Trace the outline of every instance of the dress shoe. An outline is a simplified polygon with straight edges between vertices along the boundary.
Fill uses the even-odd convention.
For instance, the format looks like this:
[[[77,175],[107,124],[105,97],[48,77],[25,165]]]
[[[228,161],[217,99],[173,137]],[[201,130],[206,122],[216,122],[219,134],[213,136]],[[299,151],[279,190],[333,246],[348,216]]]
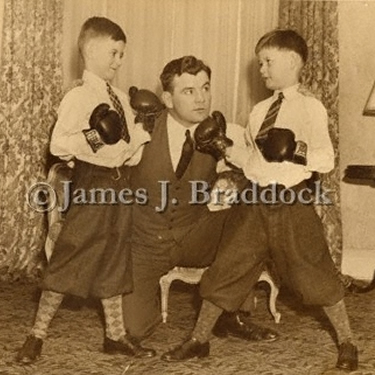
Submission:
[[[354,371],[358,368],[358,352],[357,347],[350,342],[348,341],[342,343],[339,347],[339,352],[336,367],[343,370]]]
[[[113,340],[106,337],[104,341],[103,348],[104,352],[108,354],[124,354],[129,356],[133,356],[139,358],[149,358],[153,357],[157,354],[153,349],[145,348],[140,345],[138,341],[126,335],[118,340]]]
[[[210,347],[209,342],[201,343],[195,338],[192,338],[176,348],[168,352],[164,353],[161,357],[162,360],[169,362],[173,362],[184,361],[196,357],[201,358],[209,356],[209,351]]]
[[[22,347],[17,354],[16,359],[17,361],[25,364],[29,364],[35,362],[40,356],[42,348],[43,342],[42,338],[38,338],[33,335],[29,335],[24,343]]]
[[[248,319],[244,320],[239,313],[232,313],[224,312],[218,319],[212,331],[213,334],[218,337],[226,337],[229,335],[240,338],[250,341],[262,341],[271,342],[277,340],[279,336],[276,332],[267,328],[255,325],[255,324],[250,322]]]

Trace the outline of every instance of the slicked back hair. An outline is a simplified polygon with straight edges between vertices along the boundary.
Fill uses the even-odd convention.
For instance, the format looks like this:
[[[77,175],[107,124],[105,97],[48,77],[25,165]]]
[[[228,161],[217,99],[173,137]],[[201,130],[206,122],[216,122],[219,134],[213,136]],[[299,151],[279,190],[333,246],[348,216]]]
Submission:
[[[193,56],[186,56],[170,61],[164,68],[162,74],[161,72],[160,78],[163,90],[171,92],[173,91],[173,80],[175,76],[180,76],[184,73],[195,75],[202,71],[206,72],[210,80],[211,78],[211,69],[202,61]]]

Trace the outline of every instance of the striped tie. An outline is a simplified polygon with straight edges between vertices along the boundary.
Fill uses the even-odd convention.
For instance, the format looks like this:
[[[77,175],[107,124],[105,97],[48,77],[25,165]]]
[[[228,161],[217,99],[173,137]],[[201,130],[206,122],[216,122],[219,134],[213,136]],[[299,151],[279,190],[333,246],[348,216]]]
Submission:
[[[108,82],[107,83],[107,91],[114,107],[120,116],[121,120],[123,124],[123,133],[122,137],[128,144],[130,141],[130,137],[126,119],[124,111],[120,101],[118,97],[114,92],[112,88]]]
[[[277,100],[272,103],[268,111],[264,120],[256,137],[256,142],[259,147],[265,139],[266,139],[268,131],[274,126],[277,116],[283,100],[284,96],[282,92],[279,92]]]

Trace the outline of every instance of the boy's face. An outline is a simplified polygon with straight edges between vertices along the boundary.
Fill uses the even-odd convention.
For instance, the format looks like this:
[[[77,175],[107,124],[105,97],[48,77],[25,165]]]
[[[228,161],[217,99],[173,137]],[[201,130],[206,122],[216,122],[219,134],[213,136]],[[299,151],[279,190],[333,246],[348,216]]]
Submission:
[[[264,81],[267,88],[271,90],[282,90],[298,83],[299,75],[299,71],[298,56],[295,52],[287,50],[283,50],[275,48],[264,48],[258,52],[258,60],[260,68],[260,73]]]
[[[172,116],[184,126],[189,127],[206,119],[209,115],[211,103],[211,90],[210,79],[205,71],[201,71],[194,75],[184,73],[180,76],[175,76],[172,83],[173,87],[172,92],[163,91],[163,99]]]
[[[86,49],[85,64],[87,69],[106,81],[112,82],[118,68],[122,65],[122,61],[126,44],[122,41],[114,41],[111,37],[101,37],[90,40]]]

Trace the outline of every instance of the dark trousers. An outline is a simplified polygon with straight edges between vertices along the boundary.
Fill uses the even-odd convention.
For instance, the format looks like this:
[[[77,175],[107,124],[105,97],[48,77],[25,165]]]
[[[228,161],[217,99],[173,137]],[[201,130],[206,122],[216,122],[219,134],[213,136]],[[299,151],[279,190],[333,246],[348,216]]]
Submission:
[[[201,281],[201,296],[226,310],[233,311],[240,305],[242,296],[235,292],[237,288],[242,291],[246,284],[254,282],[252,278],[258,273],[264,262],[269,259],[274,263],[282,285],[286,286],[299,297],[302,303],[324,306],[334,305],[344,297],[344,288],[337,275],[336,269],[329,252],[320,218],[316,213],[313,206],[300,203],[296,203],[292,205],[284,204],[267,205],[263,204],[240,206],[232,212],[233,217],[227,221],[220,246],[215,261],[205,273]],[[233,228],[236,232],[236,236],[226,236],[225,231],[231,233]],[[231,270],[235,270],[238,280],[233,281]],[[228,280],[226,287],[222,288],[223,278]],[[237,225],[242,222],[246,225]]]
[[[315,212],[313,206],[296,203],[292,205],[284,204],[263,205],[265,204],[235,206],[228,210],[210,213],[200,221],[181,243],[167,243],[163,246],[146,247],[134,244],[132,252],[133,258],[134,292],[126,296],[124,309],[126,324],[131,334],[140,337],[148,336],[160,320],[159,278],[175,266],[209,267],[202,277],[200,285],[200,296],[226,311],[236,311],[241,307],[259,278],[266,262],[273,261],[282,283],[300,297],[303,303],[330,306],[343,299],[344,291],[329,253],[320,219]]]
[[[61,231],[56,243],[41,285],[43,289],[50,290],[60,293],[73,295],[85,298],[89,296],[100,298],[106,298],[132,291],[132,274],[130,252],[131,206],[126,206],[120,202],[114,203],[104,203],[112,200],[102,200],[98,197],[96,203],[72,203],[67,214]],[[90,189],[113,189],[116,193],[128,185],[127,166],[120,169],[100,167],[76,160],[73,181],[73,188],[89,194]]]
[[[160,310],[159,281],[160,277],[176,266],[189,267],[205,267],[211,265],[214,260],[222,234],[224,224],[228,215],[229,210],[217,212],[205,212],[182,238],[178,242],[172,238],[149,246],[139,242],[135,238],[132,245],[133,278],[134,288],[133,292],[124,296],[124,312],[125,324],[128,330],[132,335],[140,338],[149,335],[161,320]]]

